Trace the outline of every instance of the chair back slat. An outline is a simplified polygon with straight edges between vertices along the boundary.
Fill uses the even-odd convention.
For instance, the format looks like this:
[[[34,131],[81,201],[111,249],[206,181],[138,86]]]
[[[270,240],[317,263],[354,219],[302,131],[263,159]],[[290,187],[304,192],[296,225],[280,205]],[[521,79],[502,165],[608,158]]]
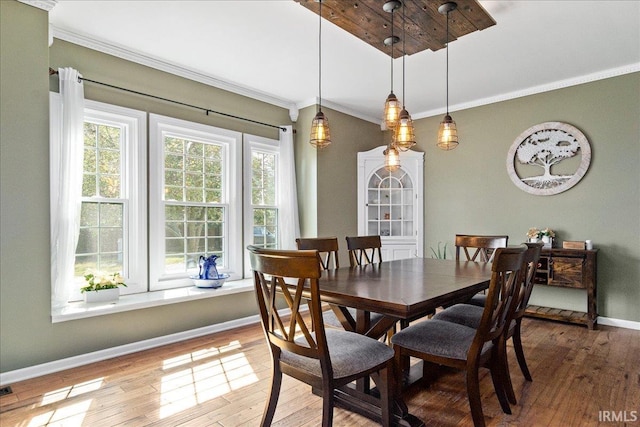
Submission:
[[[492,262],[495,255],[495,249],[507,246],[508,240],[508,235],[476,235],[456,234],[455,243],[456,260],[460,260],[460,252],[463,251],[467,261]]]
[[[503,333],[507,320],[511,319],[515,310],[515,304],[522,280],[520,272],[522,268],[526,246],[522,246],[496,249],[496,253],[492,266],[492,275],[483,313],[474,342],[475,347],[477,352],[486,342],[495,340]]]
[[[364,265],[374,263],[382,263],[381,245],[381,238],[377,234],[372,236],[362,236],[346,237],[348,252],[349,250],[349,258],[351,267]]]
[[[520,291],[516,308],[514,315],[516,319],[524,317],[525,312],[532,292],[535,278],[543,244],[541,241],[536,243],[524,243],[528,248],[525,253],[523,261],[523,270],[521,274],[523,277],[523,282]]]
[[[331,368],[322,318],[318,280],[321,274],[318,251],[313,250],[290,251],[265,249],[249,245],[250,262],[254,275],[254,283],[263,327],[272,351],[278,352],[282,350],[321,360],[321,366],[329,372]],[[308,303],[311,314],[311,319],[301,314],[301,306]],[[308,295],[302,295],[308,291],[312,298],[307,301]],[[283,309],[282,300],[287,304]],[[314,330],[312,324],[319,325]]]
[[[339,263],[338,252],[339,250],[337,237],[321,237],[317,238],[297,238],[296,242],[298,250],[317,250],[319,253],[319,261],[323,270],[334,269],[339,268]]]

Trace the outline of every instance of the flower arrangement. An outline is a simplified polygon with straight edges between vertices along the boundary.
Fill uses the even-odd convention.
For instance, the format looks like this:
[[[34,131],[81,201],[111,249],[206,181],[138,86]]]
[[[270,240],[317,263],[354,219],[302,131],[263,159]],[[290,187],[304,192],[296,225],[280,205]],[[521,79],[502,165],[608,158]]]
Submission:
[[[84,279],[89,284],[80,289],[81,293],[100,290],[117,288],[119,286],[128,286],[124,283],[124,279],[119,272],[113,273],[95,273],[89,272],[84,275]]]
[[[535,238],[538,239],[542,238],[543,236],[547,236],[552,238],[555,237],[555,233],[552,229],[546,228],[542,230],[539,229],[534,227],[535,228],[530,228],[527,233],[527,237],[531,239]]]

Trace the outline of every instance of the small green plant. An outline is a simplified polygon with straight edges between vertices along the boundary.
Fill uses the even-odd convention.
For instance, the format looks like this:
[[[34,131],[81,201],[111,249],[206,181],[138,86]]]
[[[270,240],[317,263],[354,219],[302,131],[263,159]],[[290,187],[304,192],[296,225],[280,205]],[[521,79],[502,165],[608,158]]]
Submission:
[[[444,243],[444,245],[441,251],[441,246],[442,242],[439,241],[437,247],[437,252],[431,246],[430,248],[433,254],[432,258],[439,259],[447,259],[447,243]]]
[[[116,288],[119,286],[127,286],[124,282],[124,278],[118,273],[93,273],[89,272],[84,275],[84,278],[88,285],[80,288],[81,293],[92,291],[96,291],[106,289],[111,289]]]

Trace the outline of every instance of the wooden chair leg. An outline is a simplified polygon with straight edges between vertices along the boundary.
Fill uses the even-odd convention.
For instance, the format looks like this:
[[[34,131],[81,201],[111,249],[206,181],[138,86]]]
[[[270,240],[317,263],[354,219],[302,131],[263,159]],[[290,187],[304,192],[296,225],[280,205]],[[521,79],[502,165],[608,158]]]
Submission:
[[[322,422],[322,427],[332,427],[333,412],[334,400],[334,391],[332,387],[328,387],[324,386],[322,391],[323,399]]]
[[[473,421],[475,427],[485,427],[484,415],[482,410],[480,393],[479,389],[478,366],[477,364],[469,368],[466,371],[467,394]]]
[[[404,356],[399,348],[394,347],[395,354],[394,357],[394,362],[392,366],[393,371],[390,373],[389,382],[390,380],[389,388],[393,387],[394,402],[393,403],[393,412],[403,418],[408,414],[408,408],[404,400],[399,398],[402,394],[405,383],[405,369],[408,369],[409,365],[403,366],[403,363],[408,356]]]
[[[515,393],[511,379],[509,367],[507,358],[505,353],[503,357],[501,362],[501,366],[503,370],[502,375],[504,379],[504,388],[508,400],[510,404],[516,405],[517,401]]]
[[[394,389],[396,386],[392,380],[393,372],[393,363],[388,363],[386,368],[379,371],[378,373],[371,376],[375,383],[379,392],[381,412],[381,425],[385,427],[391,426],[392,411],[394,398]]]
[[[501,377],[503,378],[504,390],[506,393],[507,398],[509,402],[514,405],[518,403],[517,402],[511,379],[509,366],[507,356],[507,350],[506,341],[502,339],[503,343],[500,346],[499,363],[499,367],[501,370]]]
[[[497,344],[492,353],[494,353],[490,362],[490,371],[492,380],[496,394],[503,412],[506,414],[512,414],[509,403],[507,388],[507,380],[504,376],[509,374],[505,372],[503,363],[506,362],[506,358],[502,357],[503,352],[507,352],[503,345]]]
[[[514,349],[517,359],[519,365],[522,372],[524,376],[527,381],[532,381],[532,377],[528,368],[525,358],[522,344],[521,339],[521,322],[517,321],[513,338]]]
[[[275,361],[272,371],[272,380],[268,399],[263,415],[261,423],[261,427],[267,427],[271,425],[275,412],[278,400],[281,387],[282,379],[282,373],[279,367]]]

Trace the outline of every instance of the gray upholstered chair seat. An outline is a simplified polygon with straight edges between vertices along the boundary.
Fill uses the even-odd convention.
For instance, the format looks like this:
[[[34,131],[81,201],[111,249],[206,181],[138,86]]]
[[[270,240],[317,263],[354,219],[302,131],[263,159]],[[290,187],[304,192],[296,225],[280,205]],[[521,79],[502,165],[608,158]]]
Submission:
[[[456,304],[434,315],[433,318],[438,320],[456,323],[475,329],[479,326],[484,309],[483,307],[469,304]]]
[[[484,307],[486,300],[486,294],[475,294],[470,300],[465,303],[469,304]]]
[[[327,310],[323,312],[323,320],[326,326],[330,326],[338,328],[342,328],[342,325],[333,311],[334,310]],[[370,320],[371,324],[374,324],[384,317],[382,314],[373,312],[370,315]],[[357,309],[348,307],[347,309],[353,318],[356,319],[356,315]]]
[[[480,323],[484,308],[469,304],[457,304],[440,312],[433,316],[433,319],[460,324],[474,329],[478,327]],[[512,319],[509,328],[514,328],[516,325],[516,321]]]
[[[394,357],[394,351],[390,347],[378,341],[360,334],[334,329],[326,329],[325,332],[333,371],[335,379],[344,378],[365,371],[381,364]],[[319,360],[306,357],[283,350],[280,358],[281,362],[306,371],[315,376],[321,377],[321,373]],[[306,342],[303,337],[295,340],[303,346]]]
[[[391,341],[394,346],[400,346],[411,350],[433,355],[462,360],[466,360],[468,352],[476,334],[476,329],[462,325],[433,318],[425,321],[414,324],[392,336]],[[482,350],[483,354],[491,349],[492,345],[489,341],[484,346]]]

